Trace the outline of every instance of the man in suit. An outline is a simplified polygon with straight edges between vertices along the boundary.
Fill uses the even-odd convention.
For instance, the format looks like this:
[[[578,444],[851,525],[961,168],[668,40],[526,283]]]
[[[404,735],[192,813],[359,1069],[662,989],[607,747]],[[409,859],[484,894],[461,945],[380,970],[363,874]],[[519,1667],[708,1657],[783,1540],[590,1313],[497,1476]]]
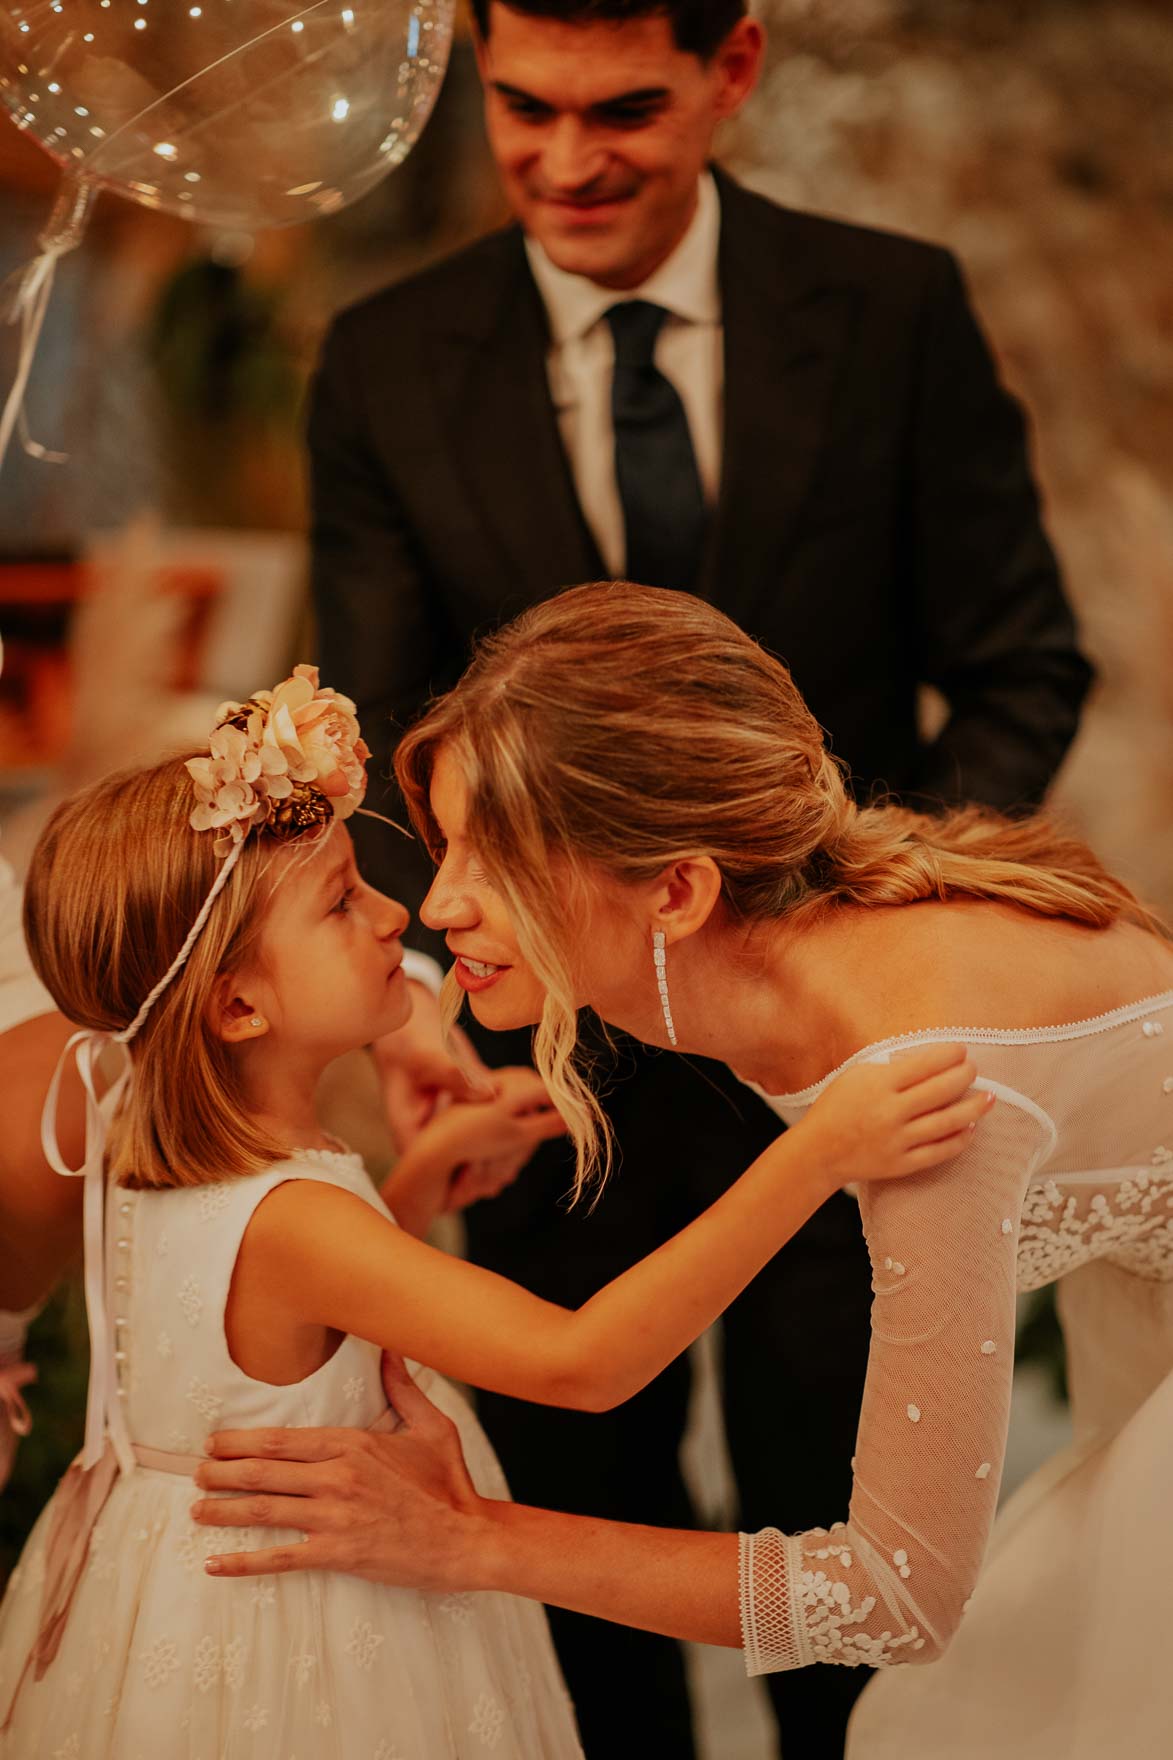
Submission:
[[[396,731],[462,672],[473,636],[573,582],[621,574],[708,597],[786,661],[864,794],[878,785],[919,803],[973,799],[1011,810],[1040,800],[1071,739],[1089,678],[1039,516],[1019,411],[1000,387],[952,257],[936,247],[778,208],[708,167],[714,131],[752,92],[764,35],[738,0],[478,0],[474,7],[490,143],[518,223],[339,317],[327,338],[312,403],[313,564],[325,676],[356,697],[379,776],[387,774]],[[732,1308],[724,1325],[724,1411],[743,1527],[823,1525],[845,1513],[868,1340],[870,1277],[856,1213],[844,1196],[819,1213]],[[469,1254],[551,1299],[574,1306],[714,1199],[775,1134],[776,1120],[725,1071],[623,1046],[606,1084],[622,1167],[593,1216],[561,1210],[570,1164],[552,1145],[505,1195],[468,1213]],[[552,1412],[484,1396],[479,1409],[520,1500],[633,1521],[685,1525],[690,1512],[677,1460],[690,1386],[683,1359],[626,1408],[601,1416]],[[692,1755],[683,1661],[671,1642],[559,1613],[552,1623],[589,1754]],[[863,1672],[817,1668],[768,1680],[788,1756],[836,1756]],[[416,908],[429,879],[422,853],[383,834],[362,852],[377,880]],[[918,728],[921,685],[936,686],[950,714],[931,742]],[[494,1062],[519,1055],[480,1043]]]

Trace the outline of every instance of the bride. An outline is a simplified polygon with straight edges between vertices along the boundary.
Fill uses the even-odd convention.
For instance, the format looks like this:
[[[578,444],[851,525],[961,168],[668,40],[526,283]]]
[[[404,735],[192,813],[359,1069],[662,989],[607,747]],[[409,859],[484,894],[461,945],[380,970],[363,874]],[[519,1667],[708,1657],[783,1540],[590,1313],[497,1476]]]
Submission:
[[[897,808],[857,808],[787,672],[715,610],[691,597],[618,583],[572,589],[486,641],[464,679],[403,740],[396,763],[415,823],[439,863],[423,920],[447,933],[457,985],[490,1029],[537,1021],[535,1059],[578,1144],[580,1191],[590,1191],[609,1169],[604,1121],[573,1055],[581,1006],[653,1045],[722,1058],[794,1122],[841,1067],[945,1038],[965,1042],[998,1106],[968,1151],[917,1180],[864,1188],[859,1199],[874,1272],[872,1344],[849,1510],[830,1532],[712,1535],[646,1529],[478,1500],[442,1419],[389,1368],[405,1431],[375,1440],[343,1432],[224,1435],[200,1481],[216,1491],[249,1486],[263,1499],[207,1500],[205,1518],[222,1525],[283,1522],[308,1532],[305,1547],[223,1559],[222,1575],[316,1566],[430,1588],[504,1590],[679,1637],[743,1647],[751,1674],[824,1662],[881,1667],[852,1720],[852,1760],[931,1760],[1000,1755],[1069,1760],[1125,1750],[1136,1760],[1173,1752],[1173,1695],[1162,1670],[1173,1426],[1173,951],[1160,926],[1084,847],[1041,819],[1005,820],[972,809],[931,820]],[[1010,1411],[1016,1292],[1061,1279],[1077,1442],[1006,1507],[988,1560]],[[806,1413],[793,1411],[793,1447],[801,1448]]]

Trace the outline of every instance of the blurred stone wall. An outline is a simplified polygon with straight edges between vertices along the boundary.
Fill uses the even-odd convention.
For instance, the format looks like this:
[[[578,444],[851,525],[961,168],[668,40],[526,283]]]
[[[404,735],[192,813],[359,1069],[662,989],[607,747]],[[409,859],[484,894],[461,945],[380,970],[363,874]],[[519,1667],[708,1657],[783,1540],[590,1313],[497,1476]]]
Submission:
[[[1047,514],[1102,682],[1058,795],[1108,860],[1173,913],[1173,314],[1173,0],[756,0],[772,40],[764,87],[724,144],[724,156],[747,181],[780,201],[941,240],[959,252],[1006,376],[1030,409]],[[231,453],[230,481],[248,464],[244,516],[216,488],[217,447],[200,431],[177,447],[143,353],[143,338],[168,277],[218,241],[167,219],[112,202],[89,250],[67,265],[29,400],[38,437],[74,455],[59,473],[14,456],[0,485],[0,548],[69,548],[92,527],[117,525],[144,506],[180,522],[299,527],[303,518],[300,416],[272,425]],[[459,43],[437,112],[407,165],[352,208],[307,228],[259,235],[246,271],[250,284],[273,300],[280,342],[303,383],[331,311],[474,237],[505,214],[481,132],[479,88],[468,42]],[[0,191],[0,264],[27,251],[41,199]]]
[[[1173,257],[1173,13],[1168,5],[1129,0],[760,0],[772,43],[765,85],[731,142],[731,160],[747,181],[780,201],[939,240],[958,251],[1004,372],[1034,417],[1037,463],[1051,527],[1102,682],[1058,794],[1103,854],[1167,910],[1173,910]]]

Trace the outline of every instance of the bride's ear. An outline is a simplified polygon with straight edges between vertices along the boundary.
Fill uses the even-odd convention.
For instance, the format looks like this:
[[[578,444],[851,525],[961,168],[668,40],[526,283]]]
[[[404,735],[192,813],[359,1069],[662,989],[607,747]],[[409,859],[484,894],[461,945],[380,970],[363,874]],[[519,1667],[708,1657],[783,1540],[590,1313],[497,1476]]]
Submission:
[[[654,885],[651,899],[653,931],[663,931],[669,944],[681,941],[695,934],[706,925],[719,901],[722,887],[721,872],[709,856],[683,859],[666,869]]]

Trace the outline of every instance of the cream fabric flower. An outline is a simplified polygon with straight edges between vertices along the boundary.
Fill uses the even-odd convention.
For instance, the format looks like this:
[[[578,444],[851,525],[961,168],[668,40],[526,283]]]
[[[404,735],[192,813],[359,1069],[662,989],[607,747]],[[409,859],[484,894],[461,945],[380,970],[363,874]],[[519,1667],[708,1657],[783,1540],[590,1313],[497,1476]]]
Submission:
[[[186,761],[198,802],[189,819],[192,829],[217,831],[216,854],[226,854],[256,826],[289,836],[326,817],[347,818],[358,808],[365,794],[368,749],[361,736],[353,701],[319,684],[318,668],[302,664],[272,692],[258,692],[247,704],[221,704],[207,756]],[[283,811],[282,803],[292,804],[299,797],[298,811]]]

